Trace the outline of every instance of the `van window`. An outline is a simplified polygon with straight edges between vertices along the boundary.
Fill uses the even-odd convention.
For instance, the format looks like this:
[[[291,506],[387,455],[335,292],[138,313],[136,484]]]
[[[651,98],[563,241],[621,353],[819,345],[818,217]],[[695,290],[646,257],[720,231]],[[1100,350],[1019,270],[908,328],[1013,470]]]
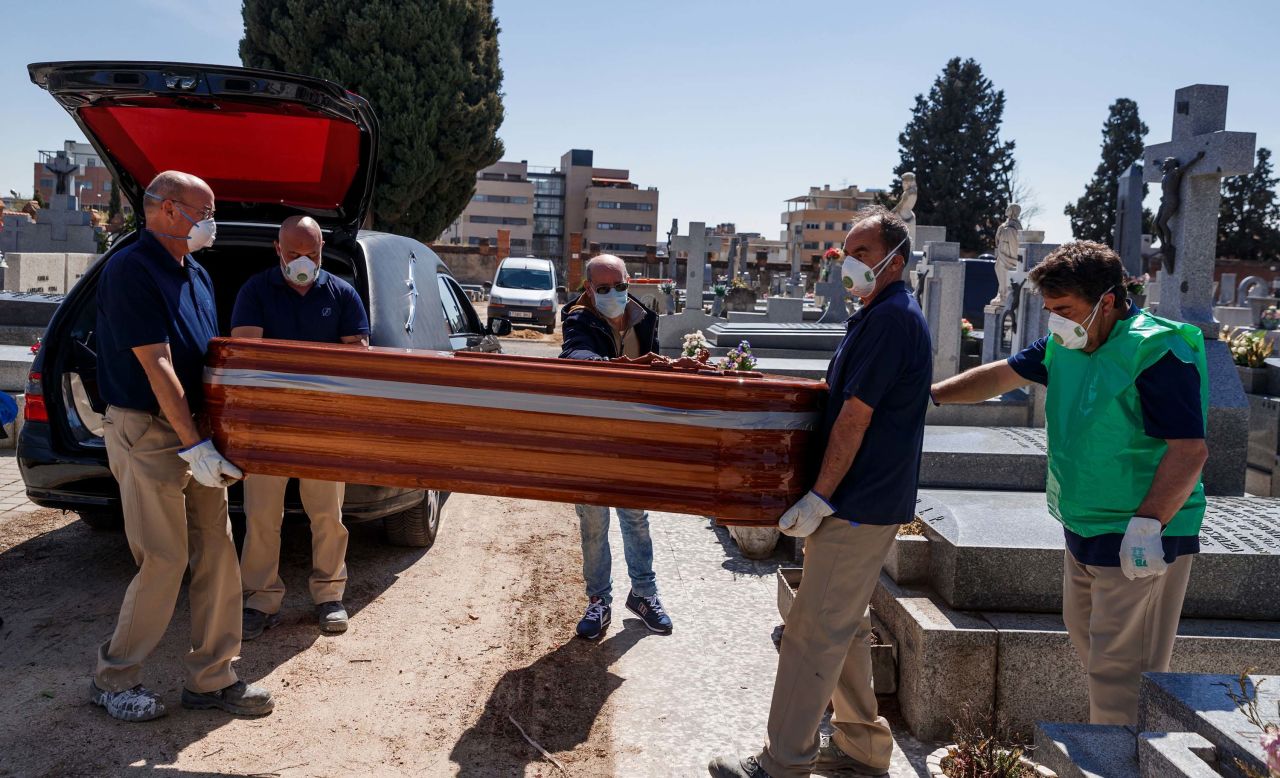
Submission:
[[[524,290],[553,290],[552,277],[550,271],[545,269],[509,267],[500,268],[495,285],[501,287]]]

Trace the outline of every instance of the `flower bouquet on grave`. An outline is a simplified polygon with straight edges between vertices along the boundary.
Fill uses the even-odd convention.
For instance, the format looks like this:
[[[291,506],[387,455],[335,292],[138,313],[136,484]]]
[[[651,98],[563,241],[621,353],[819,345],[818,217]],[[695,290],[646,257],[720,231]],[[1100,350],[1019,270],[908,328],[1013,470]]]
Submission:
[[[1265,330],[1274,330],[1280,327],[1280,310],[1275,305],[1271,305],[1262,312],[1261,319],[1258,325]]]
[[[961,337],[967,339],[972,337],[973,330],[974,328],[971,322],[965,318],[961,318]]]
[[[739,371],[748,372],[754,370],[757,364],[757,360],[751,352],[750,342],[744,340],[735,348],[727,352],[725,359],[720,363],[719,368],[727,372],[732,371]]]
[[[843,257],[843,253],[841,249],[831,248],[826,250],[822,258],[827,261],[841,261]]]
[[[715,296],[720,297],[724,297],[727,292],[727,286],[724,282],[719,282],[714,285],[713,289]]]
[[[34,343],[30,347],[30,351],[32,355],[38,354],[42,346],[42,337],[37,337]]]
[[[1258,368],[1264,367],[1267,358],[1271,356],[1273,349],[1272,343],[1268,340],[1264,331],[1238,327],[1234,328],[1224,327],[1220,338],[1228,343],[1234,363],[1239,367]]]
[[[671,281],[665,281],[659,285],[659,290],[666,295],[670,295],[674,293],[675,289],[675,284]]]
[[[1268,774],[1261,773],[1239,758],[1235,758],[1235,765],[1242,773],[1250,778],[1280,778],[1280,725],[1275,721],[1270,721],[1259,711],[1258,689],[1266,681],[1260,680],[1251,683],[1249,676],[1251,670],[1245,670],[1236,678],[1237,689],[1225,683],[1217,684],[1226,688],[1226,694],[1245,718],[1260,731],[1259,742],[1263,752]],[[1277,719],[1280,719],[1280,703],[1277,703]]]
[[[695,359],[700,362],[705,363],[709,362],[711,345],[706,339],[702,331],[699,330],[684,336],[681,353],[681,357]]]
[[[1150,280],[1150,276],[1147,272],[1139,276],[1125,276],[1124,284],[1127,294],[1131,297],[1141,297],[1146,295],[1146,286]]]

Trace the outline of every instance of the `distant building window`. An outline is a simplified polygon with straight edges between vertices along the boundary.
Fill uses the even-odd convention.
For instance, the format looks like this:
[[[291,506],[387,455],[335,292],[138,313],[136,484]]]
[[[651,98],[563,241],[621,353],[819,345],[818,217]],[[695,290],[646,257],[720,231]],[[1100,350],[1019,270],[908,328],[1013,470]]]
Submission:
[[[112,190],[112,181],[105,181],[102,185],[102,189],[104,192],[108,192]]]
[[[820,247],[818,242],[803,242],[803,249],[808,250],[816,250]]]
[[[653,211],[654,207],[652,203],[636,202],[604,201],[599,201],[595,203],[595,207],[602,209],[613,209],[643,211],[647,212]]]
[[[525,196],[514,196],[486,194],[475,194],[472,199],[475,202],[483,202],[509,204],[528,204],[529,198]]]
[[[79,184],[79,188],[88,191],[93,190],[93,186],[92,182],[86,181]]]
[[[803,230],[801,225],[796,225],[794,229],[794,232],[796,236],[797,236],[801,235]]]
[[[852,227],[852,222],[843,222],[841,228],[846,231],[850,230]]]
[[[535,216],[561,216],[564,212],[564,203],[562,199],[545,197],[535,197],[534,212]]]
[[[619,253],[647,253],[648,247],[641,244],[625,244],[601,243],[600,246],[603,251]]]
[[[468,217],[468,221],[472,223],[485,224],[492,224],[512,226],[525,226],[529,223],[527,218],[521,217],[502,217],[473,214]]]
[[[562,222],[559,218],[552,216],[535,216],[533,230],[535,234],[550,235],[563,235],[563,226]]]
[[[527,239],[519,238],[512,238],[510,241],[510,245],[514,248],[518,247],[522,249],[526,248],[529,242]]]
[[[804,229],[809,230],[817,230],[821,228],[820,224],[815,222],[815,223],[804,223]]]
[[[824,243],[824,248],[826,249],[830,249],[835,247],[835,243],[829,241]]]
[[[653,226],[646,224],[620,223],[606,222],[597,222],[596,228],[602,230],[649,232],[653,232]]]
[[[54,185],[54,179],[50,178],[40,178],[40,184],[41,188],[52,188]]]
[[[504,175],[500,173],[483,172],[478,174],[478,175],[481,180],[496,181],[504,181]]]
[[[835,229],[835,223],[833,222],[826,222],[825,225],[825,229],[830,231]]]

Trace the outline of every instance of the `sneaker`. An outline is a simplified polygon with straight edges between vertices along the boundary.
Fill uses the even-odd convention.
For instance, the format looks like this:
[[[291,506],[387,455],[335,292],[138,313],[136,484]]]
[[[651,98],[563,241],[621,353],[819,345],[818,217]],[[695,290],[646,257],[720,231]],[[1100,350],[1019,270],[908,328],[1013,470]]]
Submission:
[[[632,592],[628,596],[625,607],[640,618],[649,630],[658,634],[669,635],[672,631],[672,621],[666,613],[657,595],[643,597]]]
[[[197,693],[184,688],[181,701],[184,708],[195,710],[220,709],[235,715],[250,716],[259,716],[272,713],[274,702],[269,691],[261,687],[251,686],[242,681],[238,681],[220,690],[204,693]]]
[[[261,636],[267,629],[277,626],[280,622],[280,616],[276,614],[269,614],[256,609],[247,607],[243,609],[242,640],[253,640]]]
[[[124,721],[137,722],[153,720],[166,715],[166,709],[158,695],[139,684],[129,689],[116,692],[106,691],[96,686],[96,682],[91,682],[91,700],[93,704],[104,708],[111,717]]]
[[[887,768],[877,768],[866,764],[842,751],[835,743],[830,735],[822,734],[820,738],[820,745],[814,769],[826,771],[852,771],[862,776],[886,776],[890,773]]]
[[[348,615],[340,601],[332,601],[316,605],[315,609],[321,632],[332,634],[343,633],[348,629]]]
[[[712,778],[772,778],[759,763],[755,755],[743,758],[733,757],[718,757],[709,763],[708,770]]]
[[[578,636],[589,640],[593,640],[599,637],[611,623],[611,607],[605,603],[601,597],[591,597],[583,619],[577,624],[576,631]]]

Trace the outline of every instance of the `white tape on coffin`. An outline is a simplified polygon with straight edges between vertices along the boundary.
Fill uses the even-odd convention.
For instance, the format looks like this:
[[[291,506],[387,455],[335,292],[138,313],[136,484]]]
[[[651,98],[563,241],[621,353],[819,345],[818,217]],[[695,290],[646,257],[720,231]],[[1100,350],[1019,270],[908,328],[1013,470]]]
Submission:
[[[383,380],[241,369],[205,367],[204,382],[213,385],[311,391],[358,397],[389,399],[552,414],[740,430],[812,430],[817,420],[817,413],[702,409],[693,410],[627,401],[447,386]]]

